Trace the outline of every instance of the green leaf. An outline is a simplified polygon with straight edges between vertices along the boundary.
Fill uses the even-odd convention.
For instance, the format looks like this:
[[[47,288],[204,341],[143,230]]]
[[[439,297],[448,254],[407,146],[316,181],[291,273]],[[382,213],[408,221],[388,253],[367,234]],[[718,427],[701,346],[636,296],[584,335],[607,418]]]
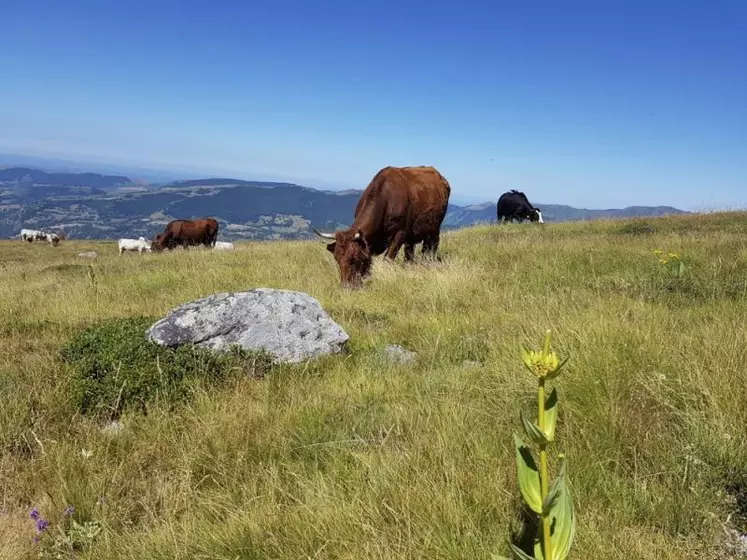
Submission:
[[[554,387],[551,393],[545,402],[544,427],[544,432],[547,439],[550,442],[554,440],[555,430],[557,418],[558,406],[557,408],[558,400],[558,395],[556,390]]]
[[[566,463],[564,456],[561,455],[561,464],[558,476],[556,480],[553,484],[554,491],[558,494],[550,511],[551,522],[554,527],[554,531],[551,537],[553,548],[553,560],[564,560],[568,554],[575,535],[576,522],[572,497],[569,490],[567,482]]]
[[[542,507],[542,515],[545,516],[549,515],[553,508],[556,504],[559,497],[560,487],[560,478],[556,478],[553,482],[549,489],[546,497]]]
[[[535,560],[534,557],[528,555],[520,549],[513,544],[509,544],[511,552],[516,560]]]
[[[544,560],[545,556],[544,557],[542,538],[542,531],[541,518],[540,520],[540,524],[538,527],[538,533],[533,542],[533,548],[534,558],[537,560]]]
[[[559,376],[563,367],[567,362],[569,358],[567,356],[558,366],[555,370],[546,375],[545,378],[546,380],[550,380],[555,378]]]
[[[514,434],[518,478],[521,493],[526,503],[534,512],[539,514],[541,512],[542,502],[540,488],[540,482],[538,468],[530,450],[519,437]]]
[[[542,539],[535,539],[534,544],[534,556],[536,560],[544,560],[544,556],[543,549]],[[539,531],[540,535],[542,532],[542,528],[540,525]]]
[[[544,432],[542,432],[535,422],[530,421],[524,416],[523,412],[520,412],[520,416],[525,432],[530,440],[537,445],[547,445],[549,441]]]
[[[522,360],[525,366],[531,373],[536,375],[534,370],[532,366],[533,358],[532,352],[528,350],[522,346],[520,349]]]

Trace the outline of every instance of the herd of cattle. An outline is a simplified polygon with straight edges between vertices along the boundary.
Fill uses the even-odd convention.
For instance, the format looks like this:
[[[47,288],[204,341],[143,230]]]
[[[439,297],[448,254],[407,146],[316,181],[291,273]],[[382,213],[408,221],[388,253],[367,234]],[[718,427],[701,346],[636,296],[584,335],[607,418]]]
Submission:
[[[142,235],[137,239],[122,238],[117,241],[118,252],[120,256],[126,251],[135,251],[139,253],[155,251],[161,251],[165,248],[171,249],[182,245],[185,249],[194,245],[202,245],[218,250],[234,250],[234,244],[230,242],[221,242],[216,240],[218,229],[218,222],[211,218],[199,220],[174,220],[168,223],[164,231],[156,235],[154,241],[148,241]],[[50,234],[39,230],[22,229],[19,235],[20,239],[30,242],[41,240],[46,240],[54,246],[59,245],[59,241],[65,238],[63,233],[58,234],[54,233]]]
[[[64,234],[48,233],[41,230],[22,229],[19,235],[21,240],[30,242],[39,241],[46,241],[52,245],[57,246],[62,238],[64,240]]]
[[[441,226],[445,216],[451,191],[450,183],[432,166],[400,167],[387,166],[378,172],[363,192],[355,208],[353,224],[349,228],[331,233],[314,231],[319,237],[332,241],[326,246],[337,262],[343,287],[358,288],[369,274],[373,257],[385,253],[385,258],[394,259],[404,244],[404,261],[413,261],[416,244],[422,243],[422,255],[428,259],[437,259]],[[180,219],[169,222],[164,230],[150,242],[141,236],[137,239],[120,239],[117,246],[120,255],[126,251],[159,252],[165,248],[171,250],[177,247],[203,246],[219,250],[233,250],[233,243],[217,242],[219,224],[213,217],[192,220]],[[499,197],[496,209],[498,222],[517,220],[544,223],[540,209],[533,206],[522,191],[510,190]],[[59,235],[24,229],[20,238],[29,241],[44,239],[56,246],[60,239]]]

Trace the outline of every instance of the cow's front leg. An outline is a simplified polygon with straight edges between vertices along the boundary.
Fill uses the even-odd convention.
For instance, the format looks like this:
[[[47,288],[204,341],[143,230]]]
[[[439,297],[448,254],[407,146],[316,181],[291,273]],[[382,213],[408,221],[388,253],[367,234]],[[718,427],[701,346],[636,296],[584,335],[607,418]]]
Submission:
[[[385,254],[385,257],[392,260],[395,260],[398,253],[405,240],[405,231],[398,231],[394,236],[389,245]]]

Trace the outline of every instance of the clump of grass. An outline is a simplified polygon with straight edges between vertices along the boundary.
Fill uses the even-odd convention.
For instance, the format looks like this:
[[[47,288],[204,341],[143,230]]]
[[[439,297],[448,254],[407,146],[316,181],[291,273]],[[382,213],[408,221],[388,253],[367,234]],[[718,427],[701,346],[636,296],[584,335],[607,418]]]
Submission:
[[[74,403],[82,413],[97,416],[117,417],[126,409],[134,407],[145,411],[149,403],[156,401],[173,405],[184,401],[189,397],[191,387],[197,384],[219,384],[237,372],[260,377],[270,368],[271,357],[261,352],[249,352],[236,348],[227,353],[221,354],[187,345],[173,349],[160,346],[146,339],[145,332],[157,319],[148,317],[114,319],[101,322],[84,329],[59,351],[62,360],[73,367],[72,382]]]
[[[616,228],[615,233],[623,235],[630,235],[634,236],[649,235],[655,233],[656,229],[646,221],[631,221]]]

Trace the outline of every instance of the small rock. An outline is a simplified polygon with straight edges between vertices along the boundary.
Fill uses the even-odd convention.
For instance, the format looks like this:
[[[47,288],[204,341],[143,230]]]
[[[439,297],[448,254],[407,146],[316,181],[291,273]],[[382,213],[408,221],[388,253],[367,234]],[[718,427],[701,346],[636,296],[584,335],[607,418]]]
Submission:
[[[395,362],[402,363],[407,363],[411,362],[416,359],[416,354],[414,352],[410,351],[399,345],[387,345],[384,349],[385,353],[389,359]]]
[[[464,360],[461,364],[465,367],[480,367],[482,364],[479,362],[471,360]]]
[[[318,301],[305,293],[267,288],[259,288],[247,291],[216,294],[179,306],[148,329],[147,337],[158,344],[170,347],[193,343],[197,346],[218,351],[228,351],[232,345],[237,345],[246,350],[264,350],[273,356],[275,362],[297,363],[323,355],[344,352],[349,337],[345,331],[329,317]]]
[[[747,558],[747,536],[732,528],[730,528],[726,530],[727,536],[730,542],[726,543],[727,547],[734,553],[738,555],[737,558]]]
[[[94,259],[98,256],[96,251],[88,251],[84,252],[78,253],[77,257],[83,258],[87,258]]]
[[[120,432],[124,427],[121,422],[115,420],[111,422],[102,428],[102,431],[106,433],[116,434]]]

